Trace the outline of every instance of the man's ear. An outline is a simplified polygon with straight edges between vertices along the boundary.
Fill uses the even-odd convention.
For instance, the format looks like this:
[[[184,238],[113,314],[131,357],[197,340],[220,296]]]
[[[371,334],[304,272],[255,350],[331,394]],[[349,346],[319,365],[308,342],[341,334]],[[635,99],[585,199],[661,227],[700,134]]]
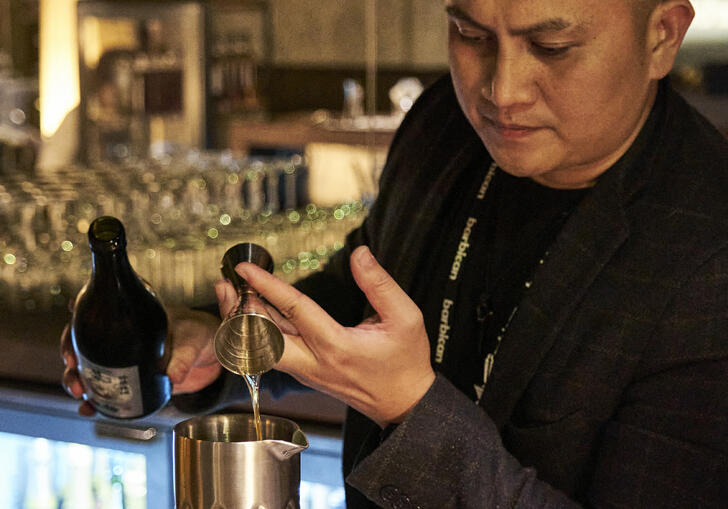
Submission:
[[[651,78],[657,80],[663,78],[672,70],[676,55],[682,43],[684,37],[693,19],[695,13],[690,0],[666,0],[656,6],[649,18],[646,39],[648,53],[650,57],[650,68]]]

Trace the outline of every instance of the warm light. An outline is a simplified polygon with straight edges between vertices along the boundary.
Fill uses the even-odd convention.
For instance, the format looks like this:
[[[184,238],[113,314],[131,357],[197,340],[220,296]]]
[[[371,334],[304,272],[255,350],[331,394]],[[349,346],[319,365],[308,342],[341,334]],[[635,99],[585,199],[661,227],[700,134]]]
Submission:
[[[50,137],[55,133],[70,111],[79,106],[80,98],[78,67],[77,29],[76,0],[40,0],[39,57],[39,85],[41,113],[41,133],[43,137]]]
[[[308,178],[309,184],[308,190],[310,200],[322,206],[332,206],[344,202],[358,200],[365,196],[373,196],[376,192],[377,175],[383,166],[387,151],[386,147],[376,147],[370,150],[367,146],[358,146],[323,143],[309,143],[306,148],[306,160],[308,164],[309,174]]]
[[[86,234],[88,231],[90,227],[90,223],[88,220],[84,219],[79,219],[76,226],[79,233]]]
[[[107,19],[90,16],[83,18],[80,30],[80,44],[82,56],[85,66],[92,69],[96,68],[103,53],[110,48],[117,49],[137,50],[139,45],[136,30],[136,20],[128,18]]]

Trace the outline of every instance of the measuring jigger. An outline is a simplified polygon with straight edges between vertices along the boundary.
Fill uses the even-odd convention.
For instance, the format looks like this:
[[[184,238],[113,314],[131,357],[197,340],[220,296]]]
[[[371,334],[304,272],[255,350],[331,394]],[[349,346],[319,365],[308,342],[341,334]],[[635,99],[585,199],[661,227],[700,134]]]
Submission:
[[[223,321],[216,333],[214,340],[215,353],[222,366],[229,371],[242,375],[258,375],[270,370],[281,358],[284,347],[284,341],[282,333],[271,317],[265,306],[265,300],[239,275],[235,271],[235,267],[242,262],[250,262],[272,273],[274,264],[271,256],[265,249],[258,245],[250,243],[241,243],[230,248],[223,256],[221,268],[222,275],[232,283],[238,295],[238,304]]]

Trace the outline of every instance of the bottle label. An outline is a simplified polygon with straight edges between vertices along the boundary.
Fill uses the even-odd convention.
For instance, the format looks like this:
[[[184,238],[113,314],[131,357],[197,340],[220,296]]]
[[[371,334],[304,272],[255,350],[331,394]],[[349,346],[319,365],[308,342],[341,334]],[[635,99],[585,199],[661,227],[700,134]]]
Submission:
[[[108,416],[123,418],[130,418],[137,417],[143,414],[143,405],[140,379],[138,367],[134,366],[121,368],[112,368],[100,366],[79,355],[79,368],[88,399],[96,409]]]

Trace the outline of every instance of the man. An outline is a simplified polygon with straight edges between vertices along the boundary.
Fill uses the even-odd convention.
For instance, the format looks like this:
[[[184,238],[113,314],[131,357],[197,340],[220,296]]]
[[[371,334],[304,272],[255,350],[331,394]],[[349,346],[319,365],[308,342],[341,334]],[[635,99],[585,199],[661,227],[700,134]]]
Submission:
[[[343,457],[349,507],[538,507],[543,506],[720,507],[728,500],[728,180],[728,143],[672,90],[665,80],[694,13],[688,0],[447,0],[451,74],[423,93],[395,137],[372,212],[323,272],[299,282],[296,290],[253,266],[242,263],[237,270],[280,311],[287,344],[278,369],[349,404]],[[208,344],[216,322],[204,325],[190,315],[185,328],[177,322],[173,357],[168,371],[179,393],[217,386],[224,401],[229,384],[215,363]],[[230,283],[215,285],[223,314],[235,303]],[[81,392],[69,357],[65,382],[77,397]]]

